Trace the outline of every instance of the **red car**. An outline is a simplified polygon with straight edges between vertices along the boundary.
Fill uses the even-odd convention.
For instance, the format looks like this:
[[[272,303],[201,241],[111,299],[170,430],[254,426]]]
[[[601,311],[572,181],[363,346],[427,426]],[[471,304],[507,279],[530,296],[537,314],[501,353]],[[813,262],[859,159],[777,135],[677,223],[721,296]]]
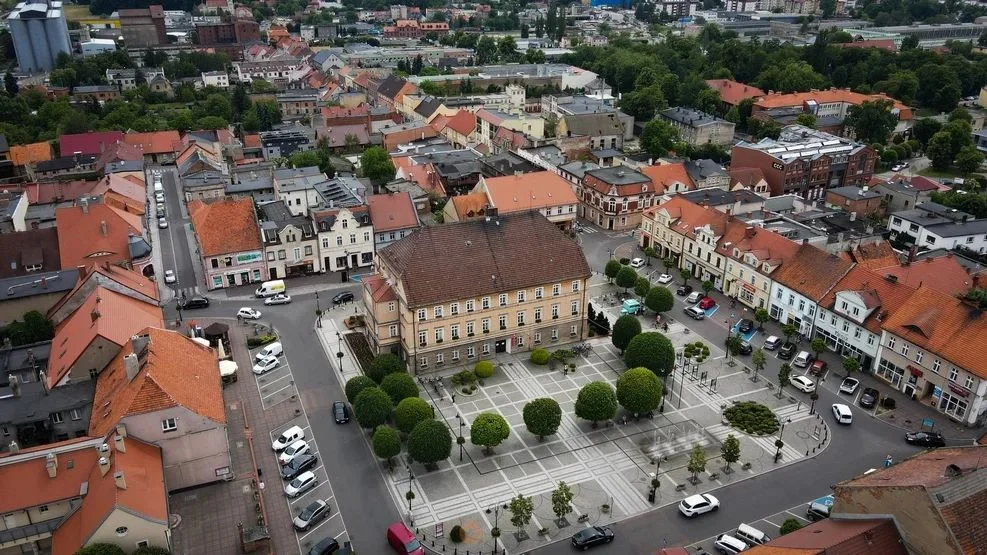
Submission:
[[[822,376],[826,371],[828,366],[826,362],[822,360],[818,360],[814,361],[809,370],[810,374],[817,376]]]
[[[708,310],[716,305],[716,301],[709,297],[705,297],[699,301],[698,305],[699,309]]]

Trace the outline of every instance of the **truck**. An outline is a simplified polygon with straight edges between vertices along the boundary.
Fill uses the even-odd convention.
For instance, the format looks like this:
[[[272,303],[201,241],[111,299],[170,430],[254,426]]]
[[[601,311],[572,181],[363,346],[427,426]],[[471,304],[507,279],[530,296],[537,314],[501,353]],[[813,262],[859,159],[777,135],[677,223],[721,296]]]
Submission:
[[[256,289],[255,296],[259,298],[269,297],[279,293],[283,293],[287,290],[284,281],[279,279],[279,280],[264,281],[260,287]]]

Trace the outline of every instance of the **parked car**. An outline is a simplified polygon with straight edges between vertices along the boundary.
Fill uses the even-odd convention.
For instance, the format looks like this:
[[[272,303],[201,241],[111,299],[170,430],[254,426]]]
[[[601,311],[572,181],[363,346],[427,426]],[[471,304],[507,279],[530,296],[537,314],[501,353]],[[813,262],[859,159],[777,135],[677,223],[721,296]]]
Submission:
[[[332,304],[336,305],[354,301],[354,293],[347,291],[336,294],[332,299]]]
[[[314,473],[310,471],[306,471],[287,484],[284,489],[285,493],[288,497],[295,497],[301,494],[317,485],[318,481]]]
[[[790,360],[794,355],[797,349],[796,345],[789,342],[785,342],[779,350],[778,354],[778,358],[785,360]]]
[[[718,510],[720,504],[717,498],[709,494],[697,494],[688,497],[682,500],[679,505],[680,512],[685,516],[691,518],[709,512]]]
[[[272,444],[272,449],[275,451],[280,451],[299,439],[303,439],[305,436],[304,430],[299,426],[295,425],[285,430]]]
[[[331,508],[329,504],[322,500],[316,500],[303,509],[301,513],[293,520],[293,524],[296,529],[300,531],[304,531],[310,528],[311,526],[325,518],[331,513]]]
[[[832,410],[834,417],[839,424],[844,424],[848,425],[852,424],[852,412],[849,406],[845,404],[837,403],[832,405]]]
[[[665,285],[670,283],[673,281],[673,277],[671,275],[667,274],[661,274],[658,278],[657,282],[660,284]]]
[[[338,424],[344,424],[348,422],[350,418],[349,409],[345,402],[341,401],[335,401],[333,404],[333,411],[335,422]]]
[[[243,307],[238,310],[237,317],[245,319],[261,319],[261,312],[255,309],[248,307]]]
[[[644,267],[646,263],[645,259],[637,257],[630,261],[629,266],[632,268],[639,268]]]
[[[275,356],[267,356],[259,361],[254,365],[252,370],[254,374],[261,375],[276,368],[279,363],[279,359]]]
[[[176,283],[177,279],[174,271],[169,269],[165,271],[164,276],[164,280],[166,284]]]
[[[814,522],[822,519],[829,518],[834,502],[835,497],[832,495],[829,495],[816,499],[809,504],[807,511],[807,515],[808,519]]]
[[[792,386],[801,391],[807,393],[811,393],[815,390],[816,386],[814,382],[805,376],[799,375],[792,375],[789,379]]]
[[[735,555],[748,549],[749,545],[745,542],[728,534],[719,535],[713,544],[716,550],[725,555]]]
[[[203,308],[209,307],[209,299],[203,296],[197,296],[187,299],[182,305],[182,309],[185,310]]]
[[[166,218],[162,217],[161,216],[158,220],[158,225],[159,229],[164,229],[168,228],[168,222]]]
[[[686,303],[693,304],[698,303],[704,296],[703,292],[699,291],[692,291],[688,296],[685,301]]]
[[[820,376],[824,375],[827,369],[828,365],[825,361],[818,359],[811,364],[809,369],[809,373],[815,376]]]
[[[623,301],[622,306],[620,313],[622,315],[636,315],[644,311],[644,306],[639,300],[635,299],[628,299]]]
[[[764,350],[774,350],[778,348],[781,343],[780,338],[772,335],[765,339],[763,346]]]
[[[275,295],[265,299],[264,304],[269,306],[272,305],[276,305],[289,304],[292,300],[290,296],[284,293],[279,293]]]
[[[859,385],[859,380],[851,377],[848,377],[843,380],[839,389],[839,393],[843,393],[853,395],[856,391]]]
[[[750,319],[745,319],[740,320],[737,325],[740,332],[746,334],[754,329],[754,322]]]
[[[738,353],[742,355],[748,355],[752,354],[753,350],[752,346],[749,342],[745,341],[741,341],[738,347]]]
[[[612,542],[614,538],[614,533],[612,529],[608,527],[595,526],[585,528],[573,535],[571,539],[572,546],[578,549],[585,550],[591,547]]]
[[[945,439],[940,432],[909,432],[905,434],[905,441],[910,444],[926,447],[942,447],[946,446]]]
[[[332,537],[328,537],[322,539],[311,548],[307,553],[307,555],[331,555],[339,551],[340,547],[338,541]]]
[[[684,311],[687,315],[697,320],[701,320],[705,318],[705,311],[704,311],[696,306],[690,306],[684,309]]]
[[[700,300],[697,306],[704,310],[708,310],[712,308],[716,305],[716,301],[710,297],[705,297]]]
[[[680,296],[684,296],[689,295],[693,292],[693,286],[685,284],[680,286],[676,290],[676,294]]]
[[[284,480],[292,480],[302,472],[314,468],[317,463],[317,458],[314,454],[306,453],[295,457],[287,464],[282,467],[281,471],[281,475]]]
[[[311,453],[311,447],[306,440],[299,439],[291,444],[279,454],[279,463],[283,466],[289,464],[294,457]]]
[[[874,408],[879,398],[879,391],[875,388],[868,387],[863,389],[862,394],[859,400],[859,405],[862,407],[867,409]]]

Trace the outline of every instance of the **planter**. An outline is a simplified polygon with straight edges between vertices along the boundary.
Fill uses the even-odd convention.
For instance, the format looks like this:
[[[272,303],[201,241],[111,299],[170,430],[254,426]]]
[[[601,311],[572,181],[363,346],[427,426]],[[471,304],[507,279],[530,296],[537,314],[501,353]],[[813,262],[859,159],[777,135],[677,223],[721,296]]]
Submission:
[[[601,505],[600,509],[602,513],[607,514],[609,513],[611,508],[609,504],[605,504]]]

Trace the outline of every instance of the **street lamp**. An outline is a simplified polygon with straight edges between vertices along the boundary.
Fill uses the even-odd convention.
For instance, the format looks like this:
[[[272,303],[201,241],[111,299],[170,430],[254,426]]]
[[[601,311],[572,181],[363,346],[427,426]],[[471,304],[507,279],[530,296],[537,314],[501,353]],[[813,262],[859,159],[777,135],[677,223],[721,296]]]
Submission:
[[[321,316],[322,314],[319,297],[318,291],[315,292],[315,297],[317,305],[316,313],[317,317],[317,327],[321,328],[322,326]]]
[[[413,527],[414,523],[412,509],[411,507],[412,501],[415,497],[415,495],[412,489],[414,477],[410,464],[408,464],[407,467],[409,474],[409,489],[406,495],[406,498],[408,502],[408,513],[410,523]]]
[[[491,531],[491,535],[494,540],[494,553],[496,554],[498,547],[498,539],[500,535],[499,522],[499,514],[501,507],[499,504],[494,506],[493,511],[495,515],[495,525]],[[489,507],[486,511],[487,515],[492,511]],[[507,509],[507,505],[505,503],[502,508]]]
[[[457,438],[457,443],[459,444],[460,452],[460,462],[464,461],[463,460],[463,446],[464,442],[463,431],[464,421],[461,415],[457,414],[456,416],[459,421],[459,434]]]
[[[781,450],[784,444],[783,441],[783,434],[786,424],[791,422],[791,418],[788,418],[784,421],[782,421],[779,433],[779,438],[775,441],[776,448],[776,452],[774,458],[774,462],[777,463],[781,456]]]
[[[338,359],[338,370],[342,373],[342,360],[344,355],[342,351],[341,344],[341,334],[338,330],[336,333],[338,344],[338,349],[336,355]]]

